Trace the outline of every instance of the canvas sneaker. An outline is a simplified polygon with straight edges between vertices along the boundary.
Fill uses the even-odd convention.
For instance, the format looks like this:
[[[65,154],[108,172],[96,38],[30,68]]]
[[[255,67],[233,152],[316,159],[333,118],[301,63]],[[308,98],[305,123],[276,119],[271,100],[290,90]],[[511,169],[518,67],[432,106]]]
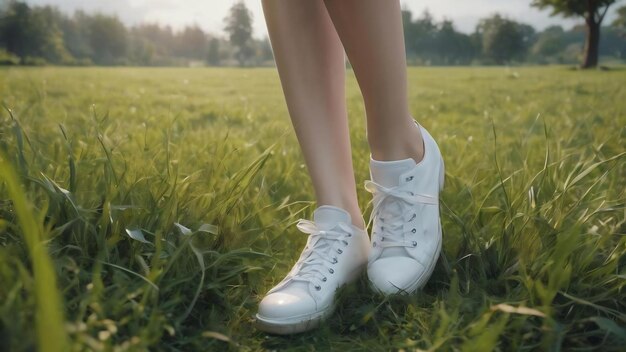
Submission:
[[[350,214],[342,209],[332,206],[321,206],[314,211],[313,221],[300,220],[297,225],[298,229],[308,235],[307,244],[293,268],[281,282],[270,290],[260,303],[256,319],[257,329],[276,334],[291,334],[306,331],[316,327],[333,312],[335,304],[335,292],[340,287],[355,280],[366,268],[369,249],[369,241],[367,232],[352,225]]]
[[[365,188],[373,194],[371,249],[367,271],[371,286],[377,291],[384,294],[412,293],[425,285],[433,271],[441,250],[442,234],[439,212],[439,193],[444,183],[444,164],[438,145],[429,133],[416,122],[416,126],[420,129],[424,142],[424,155],[422,160],[417,164],[411,159],[414,166],[398,175],[397,181],[389,182],[385,185],[378,181],[376,175],[371,174],[372,180],[366,181]]]

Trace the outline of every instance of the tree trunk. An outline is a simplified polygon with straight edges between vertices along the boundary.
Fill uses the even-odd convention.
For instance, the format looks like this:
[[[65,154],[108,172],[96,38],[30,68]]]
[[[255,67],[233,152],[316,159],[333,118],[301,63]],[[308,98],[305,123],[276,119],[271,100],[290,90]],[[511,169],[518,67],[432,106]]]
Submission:
[[[593,1],[588,1],[588,10],[585,19],[587,30],[584,51],[584,59],[581,68],[586,69],[591,68],[595,68],[598,64],[601,21],[597,20],[596,17],[597,5],[593,5]]]

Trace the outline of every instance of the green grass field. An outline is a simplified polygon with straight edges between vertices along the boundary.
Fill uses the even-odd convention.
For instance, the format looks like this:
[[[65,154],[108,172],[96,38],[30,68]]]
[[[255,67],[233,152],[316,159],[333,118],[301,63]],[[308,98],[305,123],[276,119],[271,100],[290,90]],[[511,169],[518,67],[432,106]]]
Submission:
[[[307,239],[293,226],[300,217],[308,218],[314,208],[312,189],[288,116],[275,69],[100,68],[12,68],[0,70],[0,153],[0,351],[178,351],[267,350],[318,351],[460,350],[464,351],[577,350],[622,350],[626,340],[626,70],[582,72],[561,67],[527,68],[487,68],[413,68],[409,69],[411,113],[437,138],[446,162],[446,187],[442,195],[443,254],[427,287],[413,296],[384,299],[370,292],[365,278],[339,292],[340,305],[332,318],[317,331],[289,337],[270,336],[253,329],[254,312],[264,293],[285,275]],[[369,153],[364,133],[365,115],[357,85],[350,71],[347,94],[360,205],[369,217],[369,195],[361,186],[368,177]]]

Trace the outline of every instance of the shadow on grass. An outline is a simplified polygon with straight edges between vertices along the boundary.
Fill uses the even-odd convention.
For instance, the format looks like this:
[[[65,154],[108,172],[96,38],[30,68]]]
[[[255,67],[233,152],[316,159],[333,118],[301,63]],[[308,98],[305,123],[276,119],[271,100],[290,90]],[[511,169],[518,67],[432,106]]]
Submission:
[[[386,351],[397,348],[397,341],[392,340],[397,329],[405,328],[411,324],[417,324],[411,328],[416,334],[419,330],[419,323],[407,321],[410,310],[430,311],[443,291],[447,289],[449,285],[441,280],[436,280],[436,273],[426,286],[415,294],[384,296],[373,291],[370,287],[365,273],[354,283],[343,287],[337,293],[337,306],[332,316],[315,329],[307,332],[291,335],[274,335],[258,332],[257,337],[263,339],[261,346],[269,350],[286,350],[295,351],[318,350],[353,350]],[[445,274],[440,272],[439,278]]]

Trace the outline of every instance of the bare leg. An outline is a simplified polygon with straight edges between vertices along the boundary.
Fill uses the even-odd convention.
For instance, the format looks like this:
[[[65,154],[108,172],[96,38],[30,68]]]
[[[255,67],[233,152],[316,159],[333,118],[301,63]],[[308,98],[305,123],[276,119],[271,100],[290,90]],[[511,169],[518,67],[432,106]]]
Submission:
[[[263,7],[273,51],[291,120],[300,144],[315,190],[318,205],[331,205],[339,207],[350,213],[355,226],[364,228],[363,220],[357,201],[355,180],[352,163],[345,95],[345,65],[343,48],[326,9],[322,1],[263,0]]]
[[[395,160],[412,158],[418,163],[423,157],[423,147],[421,134],[412,121],[408,106],[405,47],[400,5],[398,0],[325,0],[325,4],[349,58],[364,98],[367,117],[367,134],[373,158],[379,160]]]

